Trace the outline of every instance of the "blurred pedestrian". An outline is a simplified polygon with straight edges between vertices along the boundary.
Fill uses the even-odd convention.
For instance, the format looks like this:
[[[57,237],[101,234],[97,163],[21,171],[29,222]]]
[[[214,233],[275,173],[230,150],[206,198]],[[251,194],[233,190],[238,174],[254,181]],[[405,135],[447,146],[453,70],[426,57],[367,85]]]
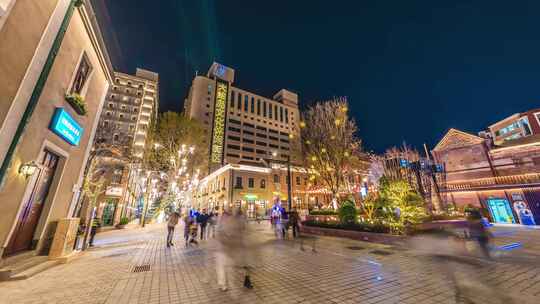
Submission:
[[[97,235],[97,230],[101,227],[101,223],[100,219],[96,217],[92,220],[90,234],[89,246],[92,247],[94,246],[94,241],[96,233]]]
[[[197,225],[193,217],[186,215],[183,220],[184,220],[184,231],[185,247],[187,248],[190,244],[194,243],[197,244],[197,241],[195,240],[197,232]]]
[[[474,210],[467,212],[469,213],[467,218],[468,222],[468,226],[469,236],[472,240],[476,241],[479,246],[481,251],[482,257],[489,259],[491,259],[490,251],[489,246],[490,233],[485,226],[482,220],[482,216],[479,210]]]
[[[211,213],[210,211],[208,222],[208,238],[215,238],[216,231],[216,227],[218,223],[219,211],[219,207],[215,207],[215,208]]]
[[[289,223],[289,214],[286,210],[282,208],[281,213],[280,222],[281,226],[281,230],[282,238],[285,239],[288,233]]]
[[[208,224],[209,216],[205,207],[197,217],[197,222],[200,228],[200,240],[202,240],[206,239],[206,229]]]
[[[293,238],[296,238],[299,232],[299,227],[300,217],[296,209],[297,208],[293,208],[290,213],[289,218],[289,226],[292,228]]]
[[[175,227],[178,223],[180,218],[180,213],[178,212],[172,212],[174,213],[170,214],[167,223],[167,247],[173,246],[174,245],[172,241],[173,239]]]

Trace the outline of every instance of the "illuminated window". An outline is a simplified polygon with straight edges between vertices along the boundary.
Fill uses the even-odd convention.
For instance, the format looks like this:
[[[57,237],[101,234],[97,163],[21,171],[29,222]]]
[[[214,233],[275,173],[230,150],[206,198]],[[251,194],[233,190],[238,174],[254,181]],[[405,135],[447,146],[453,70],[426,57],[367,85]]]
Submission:
[[[261,179],[260,184],[260,188],[265,189],[266,187],[266,181],[265,179]]]

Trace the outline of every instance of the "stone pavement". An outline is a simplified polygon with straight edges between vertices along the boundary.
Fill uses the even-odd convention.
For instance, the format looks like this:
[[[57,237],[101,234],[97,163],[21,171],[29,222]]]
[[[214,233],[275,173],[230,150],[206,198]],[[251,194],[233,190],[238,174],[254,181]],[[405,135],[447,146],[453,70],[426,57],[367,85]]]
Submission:
[[[511,259],[500,262],[484,262],[480,263],[423,255],[414,250],[348,240],[323,237],[316,239],[316,252],[311,251],[310,242],[313,238],[306,240],[305,251],[300,250],[298,242],[286,240],[276,240],[266,224],[252,223],[249,232],[258,242],[258,259],[252,274],[254,290],[247,290],[242,287],[242,274],[240,268],[233,271],[234,280],[231,289],[225,293],[217,289],[215,277],[214,246],[212,241],[205,242],[198,248],[183,248],[180,236],[176,236],[177,246],[170,249],[165,248],[165,226],[151,224],[144,229],[132,229],[98,234],[95,248],[86,252],[83,256],[68,264],[58,266],[24,281],[0,283],[0,303],[16,304],[21,303],[181,303],[347,303],[456,303],[455,292],[457,283],[465,293],[470,290],[485,303],[513,303],[503,298],[507,296],[519,299],[515,303],[540,303],[540,261],[533,263],[513,263]],[[533,236],[540,237],[540,230],[526,236]]]

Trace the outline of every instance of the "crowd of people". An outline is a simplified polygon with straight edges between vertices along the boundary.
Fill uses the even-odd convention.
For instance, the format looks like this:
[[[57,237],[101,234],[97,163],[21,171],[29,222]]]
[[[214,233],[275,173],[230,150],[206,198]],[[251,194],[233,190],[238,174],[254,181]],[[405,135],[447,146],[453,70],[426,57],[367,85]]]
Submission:
[[[209,211],[205,209],[199,210],[189,209],[183,216],[177,211],[168,215],[167,224],[167,248],[175,245],[173,241],[175,228],[182,221],[184,229],[183,235],[186,248],[199,246],[199,241],[210,240],[215,241],[216,272],[218,284],[221,290],[226,291],[230,282],[230,274],[235,269],[242,269],[244,281],[243,286],[249,289],[253,288],[250,275],[256,260],[257,242],[250,241],[247,232],[247,219],[241,209],[225,210],[220,213],[218,207]],[[286,239],[290,228],[293,238],[299,237],[299,229],[300,217],[296,209],[288,211],[279,206],[274,206],[268,213],[273,231],[278,239]],[[259,217],[256,222],[260,223]]]

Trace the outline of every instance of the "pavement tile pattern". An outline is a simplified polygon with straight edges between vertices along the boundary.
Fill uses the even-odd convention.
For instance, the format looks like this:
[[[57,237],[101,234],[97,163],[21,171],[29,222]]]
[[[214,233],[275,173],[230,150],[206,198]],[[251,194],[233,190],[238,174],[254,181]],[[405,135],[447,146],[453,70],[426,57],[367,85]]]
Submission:
[[[0,283],[0,303],[108,303],[112,304],[159,303],[306,303],[409,303],[413,304],[434,303],[540,303],[540,260],[533,258],[515,261],[511,259],[493,262],[474,262],[427,255],[407,249],[343,239],[320,237],[306,239],[303,251],[298,240],[276,240],[269,227],[252,223],[249,233],[259,241],[257,260],[252,271],[253,290],[243,289],[243,269],[233,267],[231,288],[224,293],[217,288],[214,253],[216,248],[212,241],[204,241],[200,247],[185,248],[177,234],[175,246],[169,249],[165,247],[165,227],[153,224],[147,228],[108,232],[98,235],[97,247],[70,263],[54,267],[27,280]],[[540,231],[531,231],[523,237],[539,242]],[[511,234],[511,242],[518,238],[519,234]],[[456,284],[461,292],[456,295]],[[501,238],[497,242],[508,241]],[[461,295],[467,295],[468,301]]]

